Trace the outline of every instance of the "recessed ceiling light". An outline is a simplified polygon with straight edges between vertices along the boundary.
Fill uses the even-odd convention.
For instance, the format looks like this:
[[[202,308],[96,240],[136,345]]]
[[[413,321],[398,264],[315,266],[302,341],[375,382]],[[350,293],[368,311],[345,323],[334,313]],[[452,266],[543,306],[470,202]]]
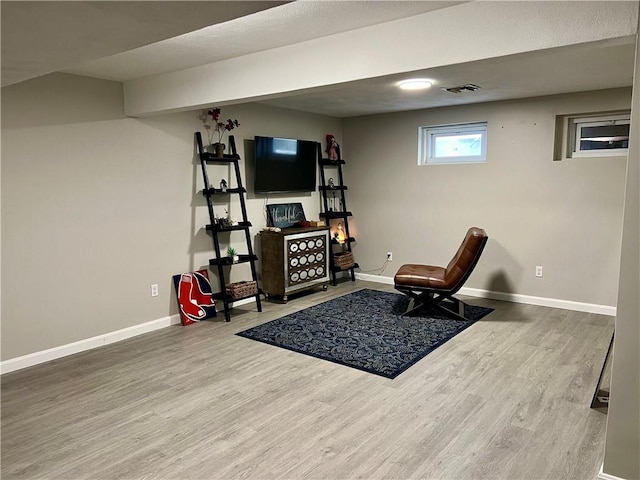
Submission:
[[[405,90],[414,90],[425,89],[431,87],[433,83],[431,80],[422,78],[415,78],[413,79],[409,79],[398,82],[398,87]]]

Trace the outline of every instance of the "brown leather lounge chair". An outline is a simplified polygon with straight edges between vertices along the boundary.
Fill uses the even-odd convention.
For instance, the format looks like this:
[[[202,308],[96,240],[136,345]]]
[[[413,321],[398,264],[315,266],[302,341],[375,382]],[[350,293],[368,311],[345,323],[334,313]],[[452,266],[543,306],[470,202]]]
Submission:
[[[465,303],[453,296],[462,287],[473,271],[488,239],[486,232],[482,228],[472,227],[468,231],[459,249],[446,268],[437,266],[414,264],[406,264],[401,266],[394,278],[395,288],[412,298],[404,315],[410,314],[428,305],[433,306],[459,319],[468,320],[464,315]]]

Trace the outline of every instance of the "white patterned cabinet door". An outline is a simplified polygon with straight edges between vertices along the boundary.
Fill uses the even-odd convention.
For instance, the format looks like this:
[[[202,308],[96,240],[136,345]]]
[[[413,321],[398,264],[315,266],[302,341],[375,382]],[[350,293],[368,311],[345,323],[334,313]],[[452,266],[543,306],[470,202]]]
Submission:
[[[285,292],[288,293],[299,288],[301,286],[309,286],[329,281],[329,274],[327,262],[329,240],[327,231],[323,232],[317,232],[299,233],[285,237]]]

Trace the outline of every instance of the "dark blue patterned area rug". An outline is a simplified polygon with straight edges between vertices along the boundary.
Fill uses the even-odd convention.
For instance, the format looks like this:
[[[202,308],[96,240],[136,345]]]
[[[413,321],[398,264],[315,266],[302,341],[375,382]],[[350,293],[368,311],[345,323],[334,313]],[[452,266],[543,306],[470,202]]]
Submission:
[[[351,367],[392,379],[481,318],[490,313],[493,309],[468,305],[464,315],[472,320],[468,322],[449,317],[428,307],[410,316],[402,317],[410,299],[404,295],[368,289],[364,289],[328,301],[241,332],[237,335]]]

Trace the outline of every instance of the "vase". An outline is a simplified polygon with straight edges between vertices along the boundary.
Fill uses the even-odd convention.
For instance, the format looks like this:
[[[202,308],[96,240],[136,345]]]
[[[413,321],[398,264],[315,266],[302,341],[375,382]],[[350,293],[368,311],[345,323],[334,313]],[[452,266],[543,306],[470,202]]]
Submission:
[[[225,144],[221,143],[218,143],[214,144],[215,149],[215,153],[216,157],[223,157],[225,148],[226,148]]]

